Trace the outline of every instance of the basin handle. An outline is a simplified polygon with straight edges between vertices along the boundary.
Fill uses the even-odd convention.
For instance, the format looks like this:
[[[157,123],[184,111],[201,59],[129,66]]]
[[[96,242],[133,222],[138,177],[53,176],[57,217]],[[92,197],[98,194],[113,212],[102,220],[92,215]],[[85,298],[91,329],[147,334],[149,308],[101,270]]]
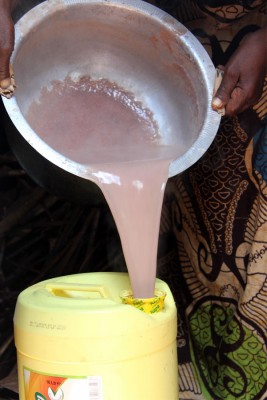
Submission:
[[[221,84],[223,78],[224,72],[224,71],[218,68],[216,68],[216,74],[214,84],[213,92],[213,96],[215,95]],[[225,114],[225,107],[223,107],[217,110],[217,112],[222,116],[226,115]]]

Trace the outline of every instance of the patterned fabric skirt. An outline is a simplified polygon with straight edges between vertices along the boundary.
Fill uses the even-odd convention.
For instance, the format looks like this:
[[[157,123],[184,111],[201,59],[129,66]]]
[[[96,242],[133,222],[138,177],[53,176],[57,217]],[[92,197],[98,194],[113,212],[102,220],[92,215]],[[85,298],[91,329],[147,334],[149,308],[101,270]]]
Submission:
[[[263,96],[255,107],[233,118],[223,117],[215,139],[206,154],[187,171],[169,180],[166,190],[160,231],[158,276],[168,282],[176,300],[178,311],[178,335],[179,383],[180,399],[228,399],[253,400],[267,398],[267,185],[267,132],[266,125],[267,89],[265,84]],[[212,57],[215,65],[224,65],[246,33],[251,32],[266,23],[266,10],[262,2],[238,2],[234,5],[220,6],[223,1],[197,1],[163,1],[155,2],[183,22],[199,39]],[[214,7],[209,5],[216,2]]]

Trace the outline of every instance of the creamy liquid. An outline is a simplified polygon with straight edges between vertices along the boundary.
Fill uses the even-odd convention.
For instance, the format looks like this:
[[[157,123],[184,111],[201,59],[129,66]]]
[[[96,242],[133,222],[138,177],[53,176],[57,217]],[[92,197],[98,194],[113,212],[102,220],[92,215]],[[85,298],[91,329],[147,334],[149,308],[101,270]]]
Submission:
[[[155,285],[159,228],[164,189],[167,181],[169,164],[175,157],[175,149],[170,146],[161,146],[157,126],[150,111],[144,108],[132,95],[121,88],[105,80],[94,81],[86,77],[75,81],[69,78],[52,83],[50,89],[43,89],[38,100],[32,103],[26,117],[30,125],[47,144],[70,159],[90,166],[87,178],[97,184],[101,189],[108,203],[118,229],[134,295],[142,298],[153,297]]]

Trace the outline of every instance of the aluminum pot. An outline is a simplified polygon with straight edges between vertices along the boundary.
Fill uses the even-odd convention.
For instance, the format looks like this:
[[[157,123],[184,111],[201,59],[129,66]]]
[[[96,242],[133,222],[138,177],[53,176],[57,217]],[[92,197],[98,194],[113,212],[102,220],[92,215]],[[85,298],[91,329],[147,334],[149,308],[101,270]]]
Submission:
[[[68,74],[77,73],[110,80],[133,93],[138,101],[151,110],[159,128],[162,143],[169,145],[182,144],[182,150],[171,164],[169,170],[169,178],[180,173],[197,161],[209,147],[215,136],[220,122],[220,116],[210,108],[215,74],[215,69],[206,51],[198,41],[183,25],[161,10],[140,0],[48,0],[31,10],[15,25],[15,48],[12,58],[12,62],[18,87],[15,96],[11,99],[4,99],[4,104],[14,127],[8,129],[9,142],[18,160],[27,172],[41,185],[58,195],[68,199],[94,205],[104,202],[103,195],[95,183],[88,180],[88,166],[69,159],[45,143],[31,127],[27,121],[26,115],[31,102],[39,97],[41,89],[55,79],[64,79]]]

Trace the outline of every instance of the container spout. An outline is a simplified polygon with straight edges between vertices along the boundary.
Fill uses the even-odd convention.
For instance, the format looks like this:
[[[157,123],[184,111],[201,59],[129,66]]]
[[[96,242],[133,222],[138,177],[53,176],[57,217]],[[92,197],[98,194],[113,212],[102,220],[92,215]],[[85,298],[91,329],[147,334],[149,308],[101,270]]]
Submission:
[[[162,291],[156,289],[154,293],[154,297],[150,298],[137,298],[133,297],[133,295],[132,291],[128,290],[123,291],[120,296],[123,304],[131,305],[132,306],[148,314],[154,314],[159,312],[163,310],[164,308],[164,303],[166,295],[166,293]]]

